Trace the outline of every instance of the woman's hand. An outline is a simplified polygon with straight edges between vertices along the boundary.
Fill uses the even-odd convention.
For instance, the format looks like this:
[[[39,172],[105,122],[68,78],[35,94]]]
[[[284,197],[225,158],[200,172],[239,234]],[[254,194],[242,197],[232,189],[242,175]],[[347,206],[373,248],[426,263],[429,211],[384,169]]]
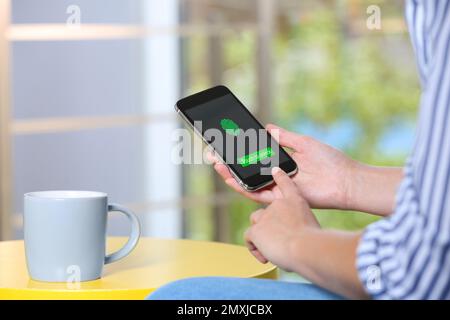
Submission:
[[[276,184],[280,191],[279,197],[272,202],[267,208],[256,211],[251,215],[251,226],[245,233],[246,244],[252,254],[262,263],[271,262],[284,270],[296,272],[312,282],[326,289],[351,298],[367,298],[357,274],[355,263],[356,257],[356,250],[360,237],[360,233],[344,232],[321,229],[306,201],[301,196],[296,185],[287,174],[277,167],[272,172]]]
[[[269,261],[286,270],[291,271],[293,268],[292,261],[293,252],[290,252],[293,244],[297,243],[298,236],[307,228],[315,228],[319,230],[320,226],[310,208],[308,204],[300,194],[297,187],[288,175],[279,168],[273,168],[272,174],[280,193],[272,203],[264,209],[260,209],[254,212],[251,216],[251,227],[246,231],[245,236],[246,244],[250,251],[260,262],[265,263]]]
[[[291,156],[297,164],[299,170],[292,178],[300,193],[312,208],[324,208],[361,211],[384,216],[391,214],[395,205],[395,197],[396,191],[403,177],[403,168],[393,168],[369,166],[353,160],[340,151],[309,137],[296,134],[273,125],[268,125],[267,129],[282,147],[286,147],[292,150]],[[232,176],[228,168],[212,155],[210,155],[210,160],[215,163],[214,167],[228,185],[238,192],[250,199],[260,203],[269,204],[282,195],[280,189],[277,185],[272,185],[256,192],[248,192],[242,188]]]
[[[292,178],[302,195],[312,208],[331,208],[342,209],[347,208],[347,193],[349,180],[352,175],[352,171],[357,163],[341,152],[312,138],[305,136],[296,134],[273,125],[268,125],[267,129],[278,143],[283,147],[287,147],[292,149],[291,156],[297,164],[299,170]],[[281,196],[281,192],[279,186],[273,185],[256,192],[248,192],[243,189],[231,175],[227,166],[219,162],[216,157],[210,156],[211,160],[215,163],[214,168],[222,177],[226,183],[235,190],[248,198],[260,203],[268,204],[273,202],[276,198]]]

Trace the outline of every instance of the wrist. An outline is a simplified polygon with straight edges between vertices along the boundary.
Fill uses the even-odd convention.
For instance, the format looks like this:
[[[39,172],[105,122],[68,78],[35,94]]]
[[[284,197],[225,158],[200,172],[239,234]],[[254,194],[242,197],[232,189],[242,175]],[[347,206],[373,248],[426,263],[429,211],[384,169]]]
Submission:
[[[296,239],[291,247],[292,263],[291,270],[299,274],[306,279],[319,286],[342,295],[352,298],[368,298],[359,279],[355,263],[357,248],[361,236],[361,232],[346,232],[327,229],[310,229],[304,230]]]
[[[342,201],[342,205],[340,209],[347,210],[358,210],[358,203],[359,193],[361,186],[360,180],[364,176],[368,166],[355,160],[351,159],[345,171],[343,180],[343,187],[341,191],[342,193],[341,197]]]
[[[392,211],[394,207],[396,190],[403,176],[403,172],[402,168],[388,167],[380,167],[363,164],[355,161],[347,174],[347,178],[345,190],[345,209],[370,213],[383,216],[389,215]]]
[[[315,273],[313,268],[311,264],[311,256],[317,256],[317,252],[312,247],[317,244],[316,242],[318,237],[320,238],[320,235],[324,233],[323,229],[312,227],[306,227],[293,238],[288,247],[288,253],[290,258],[289,263],[289,271],[299,274],[309,280],[311,280],[311,275]],[[312,241],[316,243],[313,245]]]
[[[309,249],[307,248],[308,240],[313,233],[322,231],[321,229],[316,227],[312,227],[308,226],[303,228],[300,232],[296,233],[291,239],[287,247],[288,249],[287,256],[291,257],[290,262],[289,269],[290,271],[302,274],[306,253]]]

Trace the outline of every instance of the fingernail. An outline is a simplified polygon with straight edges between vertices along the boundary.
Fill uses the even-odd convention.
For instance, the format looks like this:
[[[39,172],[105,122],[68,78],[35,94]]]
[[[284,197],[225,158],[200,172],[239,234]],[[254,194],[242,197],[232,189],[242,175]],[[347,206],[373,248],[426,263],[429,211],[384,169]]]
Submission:
[[[272,175],[279,174],[277,173],[281,172],[281,169],[278,167],[273,167],[271,171]]]

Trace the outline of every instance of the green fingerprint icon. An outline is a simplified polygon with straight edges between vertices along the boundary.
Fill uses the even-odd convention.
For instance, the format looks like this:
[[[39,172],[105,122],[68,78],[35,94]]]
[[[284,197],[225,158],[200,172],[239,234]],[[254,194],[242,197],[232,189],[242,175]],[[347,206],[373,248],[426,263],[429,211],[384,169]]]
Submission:
[[[228,134],[236,136],[239,135],[241,129],[239,127],[234,121],[230,119],[225,118],[220,121],[220,124],[223,130]]]

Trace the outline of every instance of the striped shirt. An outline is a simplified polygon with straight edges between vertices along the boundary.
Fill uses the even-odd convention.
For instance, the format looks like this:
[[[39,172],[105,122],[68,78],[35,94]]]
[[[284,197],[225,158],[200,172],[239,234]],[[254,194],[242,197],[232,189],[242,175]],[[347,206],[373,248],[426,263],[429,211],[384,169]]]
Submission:
[[[405,165],[404,178],[398,189],[395,209],[391,216],[368,226],[364,232],[358,247],[356,264],[361,281],[369,294],[375,299],[450,299],[450,0],[408,0],[406,6],[406,17],[416,57],[422,88],[419,117],[414,147]]]

